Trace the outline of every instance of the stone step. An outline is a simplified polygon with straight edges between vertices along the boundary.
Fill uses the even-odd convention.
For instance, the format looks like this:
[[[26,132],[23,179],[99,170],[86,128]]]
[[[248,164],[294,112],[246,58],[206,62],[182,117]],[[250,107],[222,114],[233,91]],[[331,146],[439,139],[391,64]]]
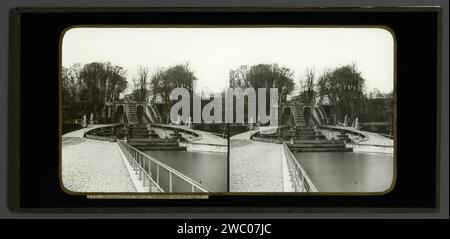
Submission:
[[[148,146],[149,147],[166,146],[171,147],[175,146],[179,146],[178,143],[179,142],[169,142],[171,143],[161,142],[129,142],[130,145],[134,147]]]
[[[295,143],[302,144],[343,144],[343,141],[333,140],[295,140]]]
[[[289,147],[296,148],[332,148],[345,147],[345,144],[341,143],[342,144],[324,143],[315,144],[311,143],[304,144],[298,143],[294,143],[296,144],[289,144]]]
[[[314,132],[307,132],[309,131],[302,132],[296,131],[296,133],[295,131],[296,135],[300,135],[311,136],[315,136],[316,134],[316,132],[312,131]],[[317,135],[321,135],[323,134],[319,134]]]
[[[323,136],[316,137],[314,136],[297,136],[293,138],[297,141],[313,140],[324,140],[327,138]]]
[[[339,148],[330,147],[326,148],[318,148],[311,147],[307,148],[289,148],[294,152],[352,152],[352,148],[339,147]]]
[[[296,128],[296,131],[306,131],[304,132],[309,131],[316,131],[312,128],[310,127],[306,127],[304,128]]]
[[[133,146],[139,150],[148,151],[186,151],[186,147],[184,146],[177,146],[159,145],[144,145],[140,146]]]

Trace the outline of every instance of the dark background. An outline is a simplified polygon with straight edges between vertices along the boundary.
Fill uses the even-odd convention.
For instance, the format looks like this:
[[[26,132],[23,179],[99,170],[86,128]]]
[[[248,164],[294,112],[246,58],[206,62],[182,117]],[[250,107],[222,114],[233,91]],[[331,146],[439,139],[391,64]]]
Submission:
[[[33,10],[29,9],[11,13],[11,23],[17,23],[13,27],[10,56],[11,63],[15,63],[16,68],[11,69],[10,93],[9,156],[10,207],[17,209],[91,208],[95,207],[114,208],[121,211],[128,207],[130,211],[163,211],[180,212],[176,207],[186,207],[186,210],[243,212],[248,211],[315,211],[315,207],[371,208],[373,210],[402,208],[431,209],[436,207],[436,170],[438,145],[436,139],[437,125],[438,11],[377,9],[336,9],[332,12],[316,9],[298,11],[291,9],[279,10],[257,9],[218,9],[206,11],[185,10],[181,11],[170,10],[128,9],[102,11],[65,9],[60,11]],[[92,25],[96,24],[106,25],[165,24],[188,25],[343,25],[381,25],[389,27],[394,32],[397,45],[397,178],[394,190],[383,196],[211,196],[209,200],[90,200],[82,196],[66,195],[60,188],[58,170],[59,134],[59,121],[58,76],[60,35],[65,28],[77,25]]]

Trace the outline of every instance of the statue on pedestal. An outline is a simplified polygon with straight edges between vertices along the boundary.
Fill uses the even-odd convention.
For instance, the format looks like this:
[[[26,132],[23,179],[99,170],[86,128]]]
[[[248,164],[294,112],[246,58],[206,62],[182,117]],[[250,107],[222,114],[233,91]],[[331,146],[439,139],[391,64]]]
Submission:
[[[192,118],[190,115],[187,122],[187,127],[190,128],[192,128]]]
[[[90,118],[90,124],[94,124],[94,118],[93,113],[91,113]]]
[[[84,125],[82,125],[85,129],[87,126],[86,114],[83,115],[83,120],[82,124]]]
[[[357,117],[355,119],[355,126],[354,126],[356,130],[357,128],[359,131],[360,128],[359,121]]]
[[[175,123],[177,125],[181,125],[182,121],[181,115],[179,114],[178,113],[177,120]]]

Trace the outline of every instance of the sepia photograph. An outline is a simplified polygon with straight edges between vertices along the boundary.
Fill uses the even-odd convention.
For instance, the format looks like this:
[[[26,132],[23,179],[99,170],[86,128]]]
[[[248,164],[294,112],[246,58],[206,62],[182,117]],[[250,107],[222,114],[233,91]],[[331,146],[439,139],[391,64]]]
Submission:
[[[61,142],[60,176],[62,187],[69,193],[210,193],[218,192],[243,193],[385,193],[394,187],[396,173],[395,150],[395,36],[387,29],[374,27],[210,27],[76,27],[67,29],[61,38],[60,54]]]

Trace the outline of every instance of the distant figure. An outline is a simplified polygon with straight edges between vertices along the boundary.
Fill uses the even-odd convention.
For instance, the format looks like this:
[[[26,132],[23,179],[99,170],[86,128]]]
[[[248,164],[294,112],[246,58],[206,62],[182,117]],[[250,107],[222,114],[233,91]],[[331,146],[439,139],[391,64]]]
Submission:
[[[344,124],[343,122],[344,126],[346,126],[348,125],[348,117],[346,114],[344,118]]]

